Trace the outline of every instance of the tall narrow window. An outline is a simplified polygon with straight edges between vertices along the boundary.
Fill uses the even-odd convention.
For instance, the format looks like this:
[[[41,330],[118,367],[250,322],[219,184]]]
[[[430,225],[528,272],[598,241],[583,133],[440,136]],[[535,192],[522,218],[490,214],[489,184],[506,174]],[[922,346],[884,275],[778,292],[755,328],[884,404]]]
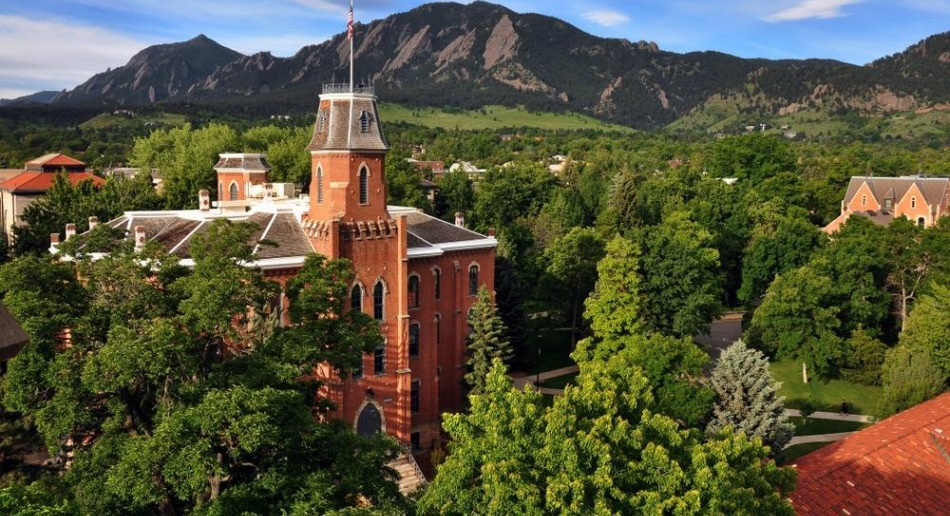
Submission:
[[[229,200],[238,200],[238,186],[236,183],[232,182],[229,188]]]
[[[919,217],[917,221],[918,225],[920,228],[924,228],[926,223],[925,218],[923,217]]]
[[[324,203],[324,176],[322,168],[318,167],[316,174],[316,194],[318,203]]]
[[[365,167],[361,167],[359,173],[359,202],[362,204],[367,204],[368,202],[369,187],[368,182],[368,169]]]
[[[380,343],[376,348],[374,354],[374,375],[380,375],[385,373],[385,343]]]
[[[362,310],[363,290],[361,285],[357,284],[352,287],[351,293],[351,309],[354,311],[361,312]]]
[[[867,195],[862,195],[861,205],[864,206],[868,205],[867,204]]]
[[[433,277],[434,298],[438,301],[441,297],[441,271],[438,267],[433,270],[434,279]]]
[[[375,285],[373,291],[373,310],[374,318],[381,321],[384,319],[384,287],[382,282],[378,281]]]
[[[911,208],[916,208],[916,197],[911,197]]]
[[[435,320],[435,332],[436,346],[439,346],[441,343],[441,315],[436,313]]]
[[[479,269],[477,265],[474,264],[469,267],[469,276],[468,295],[473,296],[477,295],[478,287],[478,283]]]
[[[409,326],[409,355],[416,358],[419,354],[420,327],[418,323],[414,323]]]
[[[421,384],[420,380],[413,380],[411,384],[410,401],[410,408],[412,413],[418,413],[420,410],[420,388]]]
[[[408,285],[408,304],[409,308],[419,308],[419,287],[420,289],[419,280],[419,276],[415,275],[409,276]]]

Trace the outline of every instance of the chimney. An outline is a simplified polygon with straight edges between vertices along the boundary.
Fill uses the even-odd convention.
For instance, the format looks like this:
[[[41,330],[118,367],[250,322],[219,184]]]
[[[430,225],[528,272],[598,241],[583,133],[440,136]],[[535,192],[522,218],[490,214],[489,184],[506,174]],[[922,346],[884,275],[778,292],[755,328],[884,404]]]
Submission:
[[[98,219],[96,216],[92,216],[88,218],[89,228],[90,231],[94,229],[98,224]]]
[[[494,229],[493,227],[488,229],[488,234],[486,234],[490,237],[495,237],[496,233],[495,227]]]
[[[65,232],[65,240],[67,240],[76,234],[76,225],[73,223],[69,223],[66,225]]]
[[[455,225],[459,227],[463,228],[465,227],[465,223],[464,214],[461,212],[456,212],[455,215]]]
[[[208,189],[203,189],[199,191],[199,211],[209,211],[210,207],[210,193]]]
[[[55,248],[59,245],[60,241],[60,237],[59,233],[51,233],[50,238],[50,244],[52,248]]]
[[[140,252],[144,248],[146,240],[146,234],[144,226],[135,226],[134,230],[135,242],[135,252]]]

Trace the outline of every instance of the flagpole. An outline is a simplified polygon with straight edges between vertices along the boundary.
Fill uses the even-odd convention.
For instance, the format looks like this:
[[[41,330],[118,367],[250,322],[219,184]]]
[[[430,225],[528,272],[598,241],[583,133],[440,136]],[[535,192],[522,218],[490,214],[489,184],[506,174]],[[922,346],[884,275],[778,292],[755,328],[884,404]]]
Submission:
[[[350,0],[350,10],[348,15],[347,32],[347,36],[349,40],[350,60],[350,77],[349,81],[351,98],[350,97],[349,116],[347,143],[347,149],[351,148],[352,125],[353,115],[353,105],[355,100],[353,96],[354,90],[354,58],[353,31],[354,17],[353,0]]]

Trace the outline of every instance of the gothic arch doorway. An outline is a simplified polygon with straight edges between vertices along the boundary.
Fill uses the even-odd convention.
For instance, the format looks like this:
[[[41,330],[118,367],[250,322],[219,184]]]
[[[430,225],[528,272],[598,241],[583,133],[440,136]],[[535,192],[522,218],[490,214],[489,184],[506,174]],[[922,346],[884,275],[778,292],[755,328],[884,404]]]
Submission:
[[[380,433],[384,430],[383,417],[379,408],[373,403],[366,403],[358,414],[356,424],[356,431],[359,435],[368,437]]]

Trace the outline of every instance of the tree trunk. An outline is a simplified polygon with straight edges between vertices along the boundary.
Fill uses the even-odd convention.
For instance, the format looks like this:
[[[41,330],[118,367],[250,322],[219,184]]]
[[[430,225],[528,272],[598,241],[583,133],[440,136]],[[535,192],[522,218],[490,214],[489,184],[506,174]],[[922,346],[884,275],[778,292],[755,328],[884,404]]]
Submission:
[[[220,492],[221,484],[222,480],[219,475],[214,475],[209,479],[210,489],[210,500],[215,500],[219,496]],[[223,461],[223,457],[221,453],[217,453],[217,462],[219,466]]]
[[[906,321],[907,315],[907,303],[908,297],[906,293],[906,288],[902,283],[901,288],[901,304],[900,308],[901,328],[901,333],[903,333],[905,328]]]

